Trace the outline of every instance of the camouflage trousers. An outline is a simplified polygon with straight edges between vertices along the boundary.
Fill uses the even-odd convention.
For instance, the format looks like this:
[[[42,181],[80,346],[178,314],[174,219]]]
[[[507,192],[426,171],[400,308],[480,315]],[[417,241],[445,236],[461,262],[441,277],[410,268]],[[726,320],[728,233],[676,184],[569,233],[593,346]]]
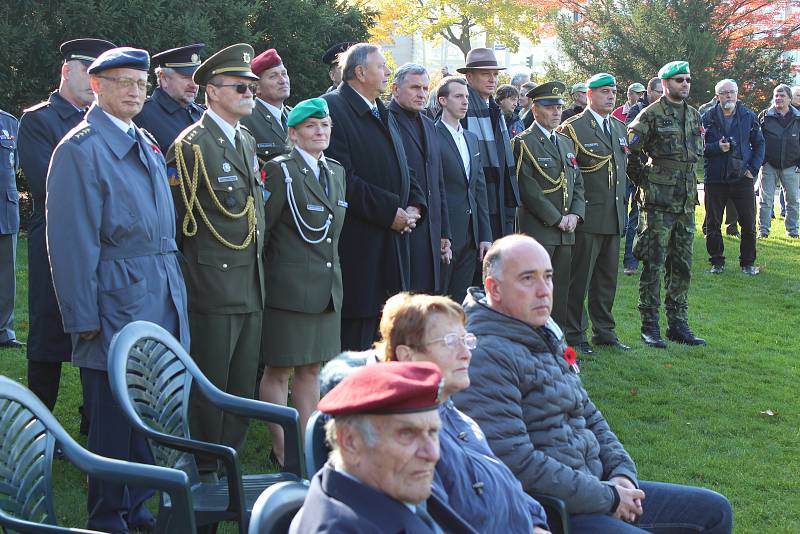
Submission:
[[[688,291],[690,283],[695,227],[694,210],[690,213],[671,213],[652,209],[640,210],[638,231],[634,240],[633,253],[644,264],[639,286],[639,302],[638,306],[643,322],[657,322],[659,317],[660,295],[660,282],[663,273],[665,289],[665,307],[669,324],[687,323],[688,319]]]

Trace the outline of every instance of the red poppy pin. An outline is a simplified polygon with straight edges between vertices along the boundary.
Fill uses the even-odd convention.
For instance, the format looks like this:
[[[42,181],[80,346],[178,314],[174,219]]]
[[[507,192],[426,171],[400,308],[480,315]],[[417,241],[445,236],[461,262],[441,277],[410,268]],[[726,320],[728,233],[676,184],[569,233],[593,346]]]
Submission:
[[[704,136],[706,132],[706,131],[703,125],[701,124],[700,123],[699,130],[699,134],[702,136]]]
[[[576,374],[581,373],[577,363],[577,354],[575,350],[571,346],[567,346],[564,352],[564,358],[568,364]]]
[[[577,168],[577,161],[576,156],[572,153],[571,152],[567,154],[567,158],[570,164],[573,168]]]
[[[153,149],[155,153],[160,154],[161,154],[161,152],[159,148],[156,144],[152,143],[150,143],[151,148]]]
[[[265,168],[262,168],[260,172],[262,185],[264,185],[266,184],[266,180],[267,174]]]

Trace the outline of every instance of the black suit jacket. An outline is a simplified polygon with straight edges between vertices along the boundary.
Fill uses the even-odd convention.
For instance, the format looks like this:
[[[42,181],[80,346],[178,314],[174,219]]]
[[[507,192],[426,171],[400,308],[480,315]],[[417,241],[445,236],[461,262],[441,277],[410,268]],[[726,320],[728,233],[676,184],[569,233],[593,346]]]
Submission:
[[[400,133],[393,115],[389,114],[381,102],[376,103],[381,115],[380,120],[373,116],[368,105],[360,95],[346,83],[321,97],[327,101],[333,126],[330,145],[324,153],[342,163],[346,174],[347,215],[340,239],[339,248],[344,290],[342,313],[343,318],[365,318],[378,316],[386,299],[399,291],[410,289],[410,251],[408,234],[402,235],[390,229],[398,208],[416,205],[425,213],[427,204],[422,191],[415,179],[410,175]]]
[[[424,114],[417,114],[422,124],[422,139],[413,115],[403,109],[393,100],[388,109],[395,117],[399,126],[409,167],[425,196],[428,207],[426,218],[418,224],[411,234],[410,239],[412,266],[411,290],[421,292],[440,292],[441,239],[450,239],[450,232],[439,141],[433,121]],[[415,276],[419,273],[424,280],[417,281]],[[423,260],[428,263],[422,266]]]
[[[323,533],[338,534],[356,533],[361,534],[433,534],[432,530],[406,506],[400,502],[336,471],[328,464],[313,477],[309,491],[303,506],[292,522],[289,534]],[[433,494],[427,501],[427,512],[446,533],[457,533],[472,534],[477,532],[466,523],[446,504]]]
[[[435,123],[440,147],[453,250],[460,250],[470,238],[477,249],[480,242],[492,242],[492,234],[490,225],[485,182],[477,138],[474,133],[463,130],[467,146],[471,159],[469,181],[467,177],[460,153],[450,131],[441,121]]]
[[[163,153],[166,153],[172,144],[181,132],[199,120],[204,112],[204,108],[198,104],[193,102],[186,108],[159,88],[156,88],[150,97],[148,97],[141,111],[133,120],[136,125],[147,130],[154,136]]]

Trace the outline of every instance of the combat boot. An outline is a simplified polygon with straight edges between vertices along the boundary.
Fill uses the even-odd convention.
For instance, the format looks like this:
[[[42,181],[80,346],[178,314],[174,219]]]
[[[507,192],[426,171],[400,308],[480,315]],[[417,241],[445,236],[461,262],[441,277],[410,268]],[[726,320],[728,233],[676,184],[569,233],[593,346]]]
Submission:
[[[641,328],[641,339],[646,345],[654,348],[665,349],[667,346],[660,333],[660,328],[657,320],[655,321],[650,320],[648,321],[643,321]]]
[[[667,330],[666,337],[671,341],[682,344],[693,346],[703,346],[708,345],[704,339],[695,336],[690,329],[687,323],[683,322],[669,325]]]

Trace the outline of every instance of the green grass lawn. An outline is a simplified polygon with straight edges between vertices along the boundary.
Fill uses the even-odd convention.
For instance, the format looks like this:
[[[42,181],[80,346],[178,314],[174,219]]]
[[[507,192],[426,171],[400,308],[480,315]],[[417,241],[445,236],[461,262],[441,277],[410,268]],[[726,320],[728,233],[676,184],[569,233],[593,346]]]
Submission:
[[[751,278],[738,271],[738,239],[725,238],[729,269],[722,275],[710,275],[704,239],[699,229],[703,211],[698,210],[698,226],[690,299],[690,323],[695,333],[708,340],[709,347],[691,348],[670,344],[667,350],[646,349],[638,339],[639,317],[636,309],[638,278],[621,275],[615,311],[620,339],[634,347],[629,353],[600,349],[582,362],[582,378],[591,396],[638,464],[640,478],[706,486],[727,495],[734,506],[736,533],[800,533],[800,453],[800,403],[797,384],[800,341],[795,337],[800,313],[800,242],[787,239],[781,218],[774,222],[770,239],[758,242],[758,263],[763,274]],[[85,526],[85,477],[60,460],[56,465],[57,510],[62,525]],[[76,369],[66,366],[56,416],[73,436],[84,442],[78,434],[80,389]],[[19,339],[26,339],[27,322],[26,240],[20,239],[18,255],[17,331]],[[269,449],[263,425],[252,425],[243,463],[250,472],[269,467],[265,459]],[[0,373],[25,383],[25,355],[23,350],[0,351]]]

